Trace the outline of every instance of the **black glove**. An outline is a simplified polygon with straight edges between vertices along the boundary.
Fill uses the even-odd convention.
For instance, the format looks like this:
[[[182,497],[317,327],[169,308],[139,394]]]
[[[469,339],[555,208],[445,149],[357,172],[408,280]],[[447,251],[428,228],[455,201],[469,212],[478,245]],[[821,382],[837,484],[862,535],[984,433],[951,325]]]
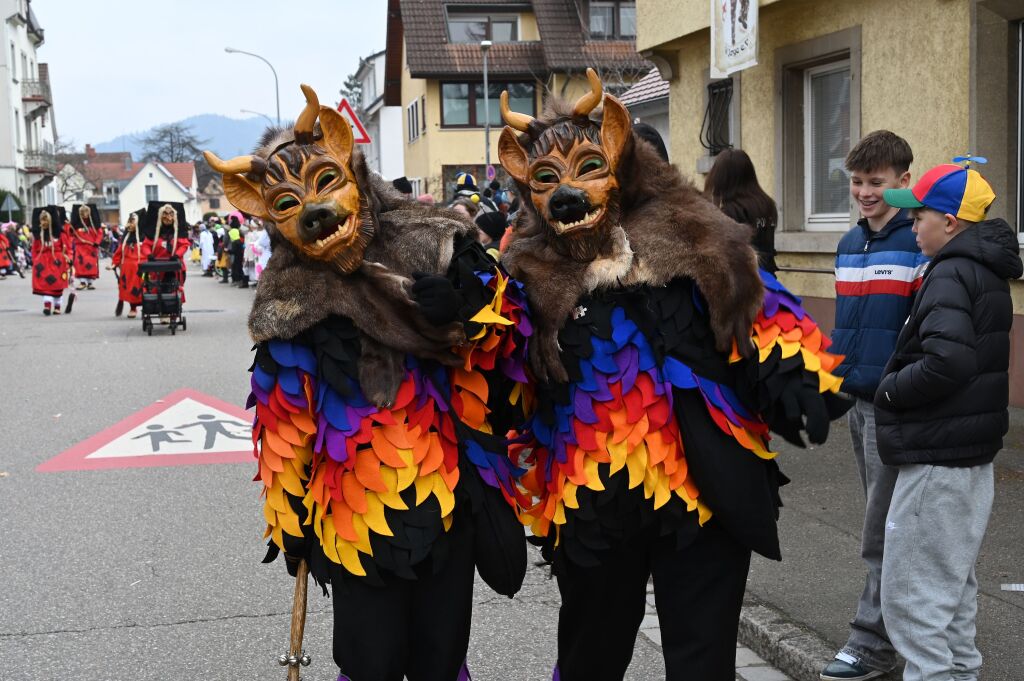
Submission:
[[[462,302],[461,298],[451,282],[445,277],[416,272],[412,274],[415,281],[412,287],[413,300],[418,304],[424,317],[432,324],[436,326],[442,326],[455,321],[458,317]]]
[[[156,256],[154,254],[150,254],[147,258],[147,261],[152,262],[156,260]]]
[[[804,422],[804,428],[810,441],[815,444],[821,444],[825,442],[828,435],[830,423],[829,414],[822,394],[815,388],[806,384],[800,383],[798,389],[794,386],[784,391],[780,398],[788,421],[798,423]]]

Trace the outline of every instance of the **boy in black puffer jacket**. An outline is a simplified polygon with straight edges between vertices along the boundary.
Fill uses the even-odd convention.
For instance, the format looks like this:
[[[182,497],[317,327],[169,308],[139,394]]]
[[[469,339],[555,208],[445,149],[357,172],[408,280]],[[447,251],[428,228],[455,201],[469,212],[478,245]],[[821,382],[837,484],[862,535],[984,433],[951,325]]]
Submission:
[[[886,523],[881,598],[884,621],[895,648],[908,660],[903,679],[976,679],[982,659],[974,643],[978,588],[974,568],[991,510],[994,490],[993,460],[1008,429],[1008,371],[1012,302],[1007,280],[1023,274],[1016,235],[1002,219],[984,220],[995,194],[977,170],[945,163],[928,171],[912,189],[885,190],[884,200],[892,206],[913,209],[915,233],[923,254],[933,257],[875,396],[878,448],[883,463],[900,467]]]

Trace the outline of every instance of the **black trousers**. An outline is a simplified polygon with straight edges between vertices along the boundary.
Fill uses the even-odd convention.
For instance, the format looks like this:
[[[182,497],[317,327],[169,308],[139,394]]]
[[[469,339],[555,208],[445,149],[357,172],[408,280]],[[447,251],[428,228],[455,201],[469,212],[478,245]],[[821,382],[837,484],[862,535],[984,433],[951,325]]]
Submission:
[[[610,553],[601,567],[580,569],[567,561],[557,580],[562,599],[558,627],[558,661],[561,681],[621,681],[628,668],[644,613],[648,578],[653,576],[667,681],[734,681],[737,629],[751,553],[711,521],[697,533],[695,541],[683,549],[676,548],[676,537],[638,538],[636,542]]]
[[[343,578],[340,574],[341,567],[332,565],[334,610],[333,656],[342,673],[354,681],[402,681],[403,677],[411,681],[456,681],[465,660],[469,643],[475,570],[471,527],[458,528],[458,517],[451,531],[452,546],[444,567],[438,574],[412,581],[389,576],[385,586],[373,586],[352,577]]]

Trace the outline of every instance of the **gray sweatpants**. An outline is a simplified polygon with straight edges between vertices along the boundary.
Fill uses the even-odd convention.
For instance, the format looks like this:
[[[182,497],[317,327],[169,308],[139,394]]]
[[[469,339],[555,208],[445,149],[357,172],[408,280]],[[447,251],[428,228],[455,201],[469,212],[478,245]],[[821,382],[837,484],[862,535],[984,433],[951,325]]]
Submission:
[[[899,469],[882,464],[877,450],[874,407],[871,402],[858,398],[847,416],[855,454],[865,496],[866,505],[862,534],[861,555],[867,567],[865,583],[854,618],[850,623],[849,639],[841,651],[860,659],[867,667],[886,671],[896,665],[896,655],[883,621],[880,599],[880,592],[886,519]]]
[[[900,466],[887,521],[881,588],[881,603],[888,633],[897,651],[907,660],[903,681],[975,681],[983,659],[975,645],[978,583],[975,574],[975,565],[990,515],[994,493],[993,464],[961,468],[916,464]]]

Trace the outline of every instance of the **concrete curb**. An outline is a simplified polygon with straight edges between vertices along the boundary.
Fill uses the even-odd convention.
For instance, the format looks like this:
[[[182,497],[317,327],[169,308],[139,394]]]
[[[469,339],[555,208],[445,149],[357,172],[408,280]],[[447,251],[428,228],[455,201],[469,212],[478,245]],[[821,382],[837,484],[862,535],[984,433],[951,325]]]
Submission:
[[[764,659],[796,681],[819,681],[819,672],[834,656],[836,648],[812,630],[794,623],[773,607],[754,598],[747,594],[742,608],[739,625],[739,640]]]

